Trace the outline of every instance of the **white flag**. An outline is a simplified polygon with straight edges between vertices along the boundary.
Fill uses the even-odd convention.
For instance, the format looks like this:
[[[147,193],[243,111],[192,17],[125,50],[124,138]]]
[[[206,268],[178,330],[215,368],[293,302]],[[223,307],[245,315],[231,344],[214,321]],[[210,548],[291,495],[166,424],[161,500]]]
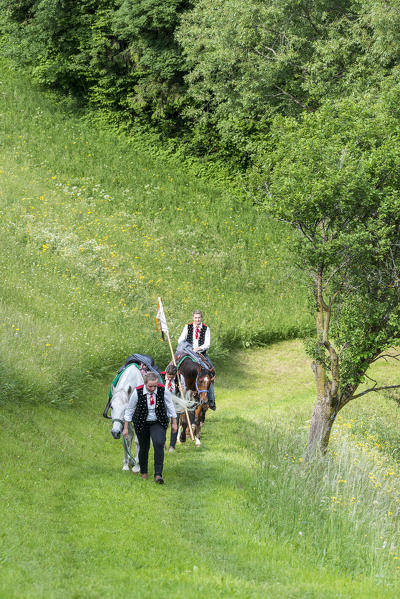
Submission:
[[[166,318],[165,316],[161,298],[159,296],[158,301],[158,303],[156,319],[156,329],[157,327],[157,320],[161,321],[160,322],[160,326],[162,335],[164,337],[163,333],[168,333],[168,328]]]

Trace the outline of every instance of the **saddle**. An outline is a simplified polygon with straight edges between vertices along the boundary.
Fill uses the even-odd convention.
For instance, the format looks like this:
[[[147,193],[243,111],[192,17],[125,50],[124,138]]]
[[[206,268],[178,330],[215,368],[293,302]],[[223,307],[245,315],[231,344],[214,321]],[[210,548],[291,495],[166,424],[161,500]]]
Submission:
[[[200,353],[189,351],[180,350],[175,353],[175,360],[178,367],[183,360],[187,358],[191,359],[195,363],[196,363],[210,371],[210,373],[213,377],[215,374],[215,369],[211,362],[209,361],[208,357]]]

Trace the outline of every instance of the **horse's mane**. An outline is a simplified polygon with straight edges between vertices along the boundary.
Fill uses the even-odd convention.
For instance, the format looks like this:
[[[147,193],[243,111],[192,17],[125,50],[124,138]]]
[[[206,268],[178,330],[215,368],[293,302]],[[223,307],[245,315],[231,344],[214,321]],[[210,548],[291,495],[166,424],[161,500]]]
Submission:
[[[113,403],[115,398],[120,395],[123,395],[123,393],[125,397],[125,401],[121,401],[121,403],[128,403],[129,397],[129,386],[125,387],[122,387],[114,390],[111,401],[111,403]]]

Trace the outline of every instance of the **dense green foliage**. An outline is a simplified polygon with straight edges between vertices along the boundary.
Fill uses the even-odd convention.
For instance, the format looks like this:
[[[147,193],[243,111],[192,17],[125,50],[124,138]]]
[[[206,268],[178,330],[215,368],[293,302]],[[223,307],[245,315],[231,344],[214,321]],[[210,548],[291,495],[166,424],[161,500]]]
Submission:
[[[114,112],[127,122],[136,118],[145,122],[154,122],[161,127],[166,127],[171,119],[177,124],[179,109],[182,100],[183,72],[184,68],[182,57],[173,36],[180,12],[190,4],[184,0],[169,0],[161,3],[154,0],[116,0],[85,1],[52,0],[37,2],[5,2],[1,4],[8,17],[5,23],[8,39],[7,46],[11,55],[23,64],[29,65],[35,80],[48,86],[77,95],[108,114]]]
[[[333,421],[340,410],[353,399],[386,387],[386,381],[370,380],[370,388],[361,393],[357,391],[371,364],[379,358],[398,357],[393,350],[400,338],[400,134],[398,102],[399,88],[398,84],[387,89],[383,85],[380,98],[376,99],[370,94],[326,103],[314,112],[303,116],[301,121],[288,117],[276,118],[272,129],[274,144],[265,162],[258,193],[260,200],[271,215],[290,224],[297,231],[297,238],[292,241],[293,258],[309,276],[317,327],[315,339],[310,347],[317,386],[317,401],[310,427],[309,449],[326,449]]]
[[[136,129],[149,127],[176,144],[184,142],[188,152],[233,160],[244,167],[257,160],[269,146],[270,123],[276,114],[299,117],[304,112],[314,111],[325,101],[369,91],[378,93],[382,82],[389,78],[398,80],[400,7],[395,0],[342,1],[324,0],[313,2],[306,0],[196,0],[0,0],[5,50],[18,61],[29,66],[36,81],[78,96],[106,115],[107,122],[114,121]]]
[[[340,356],[340,396],[348,386],[360,382],[370,363],[383,351],[397,343],[400,336],[400,175],[400,132],[397,102],[399,90],[395,88],[384,94],[378,103],[368,96],[355,102],[349,100],[333,103],[305,117],[300,125],[296,121],[287,119],[276,122],[274,130],[274,148],[266,168],[263,198],[268,210],[277,218],[290,222],[299,234],[293,242],[293,257],[309,273],[313,287],[322,286],[321,295],[331,309],[329,330]],[[319,357],[329,369],[330,363],[329,352],[325,349]]]

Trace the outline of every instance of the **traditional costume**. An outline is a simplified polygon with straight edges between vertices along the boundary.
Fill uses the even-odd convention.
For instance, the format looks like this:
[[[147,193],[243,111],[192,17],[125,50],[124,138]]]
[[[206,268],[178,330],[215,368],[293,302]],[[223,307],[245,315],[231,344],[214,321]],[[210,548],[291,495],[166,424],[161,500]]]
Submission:
[[[185,344],[189,344],[194,350],[197,349],[196,355],[200,354],[200,356],[206,366],[213,372],[215,372],[214,366],[206,353],[210,346],[210,328],[202,322],[197,325],[193,322],[186,324],[178,340],[178,352],[180,348],[184,349]],[[216,410],[214,384],[211,382],[209,390],[209,396],[208,403],[211,410]]]
[[[154,392],[150,392],[145,385],[138,386],[131,394],[124,416],[126,422],[133,421],[135,430],[139,443],[139,456],[140,470],[141,474],[147,474],[148,470],[148,457],[150,445],[150,437],[152,441],[154,449],[154,476],[162,478],[162,474],[164,458],[164,446],[166,438],[166,432],[170,418],[176,418],[177,416],[173,402],[169,391],[165,389],[164,385],[158,384]]]

